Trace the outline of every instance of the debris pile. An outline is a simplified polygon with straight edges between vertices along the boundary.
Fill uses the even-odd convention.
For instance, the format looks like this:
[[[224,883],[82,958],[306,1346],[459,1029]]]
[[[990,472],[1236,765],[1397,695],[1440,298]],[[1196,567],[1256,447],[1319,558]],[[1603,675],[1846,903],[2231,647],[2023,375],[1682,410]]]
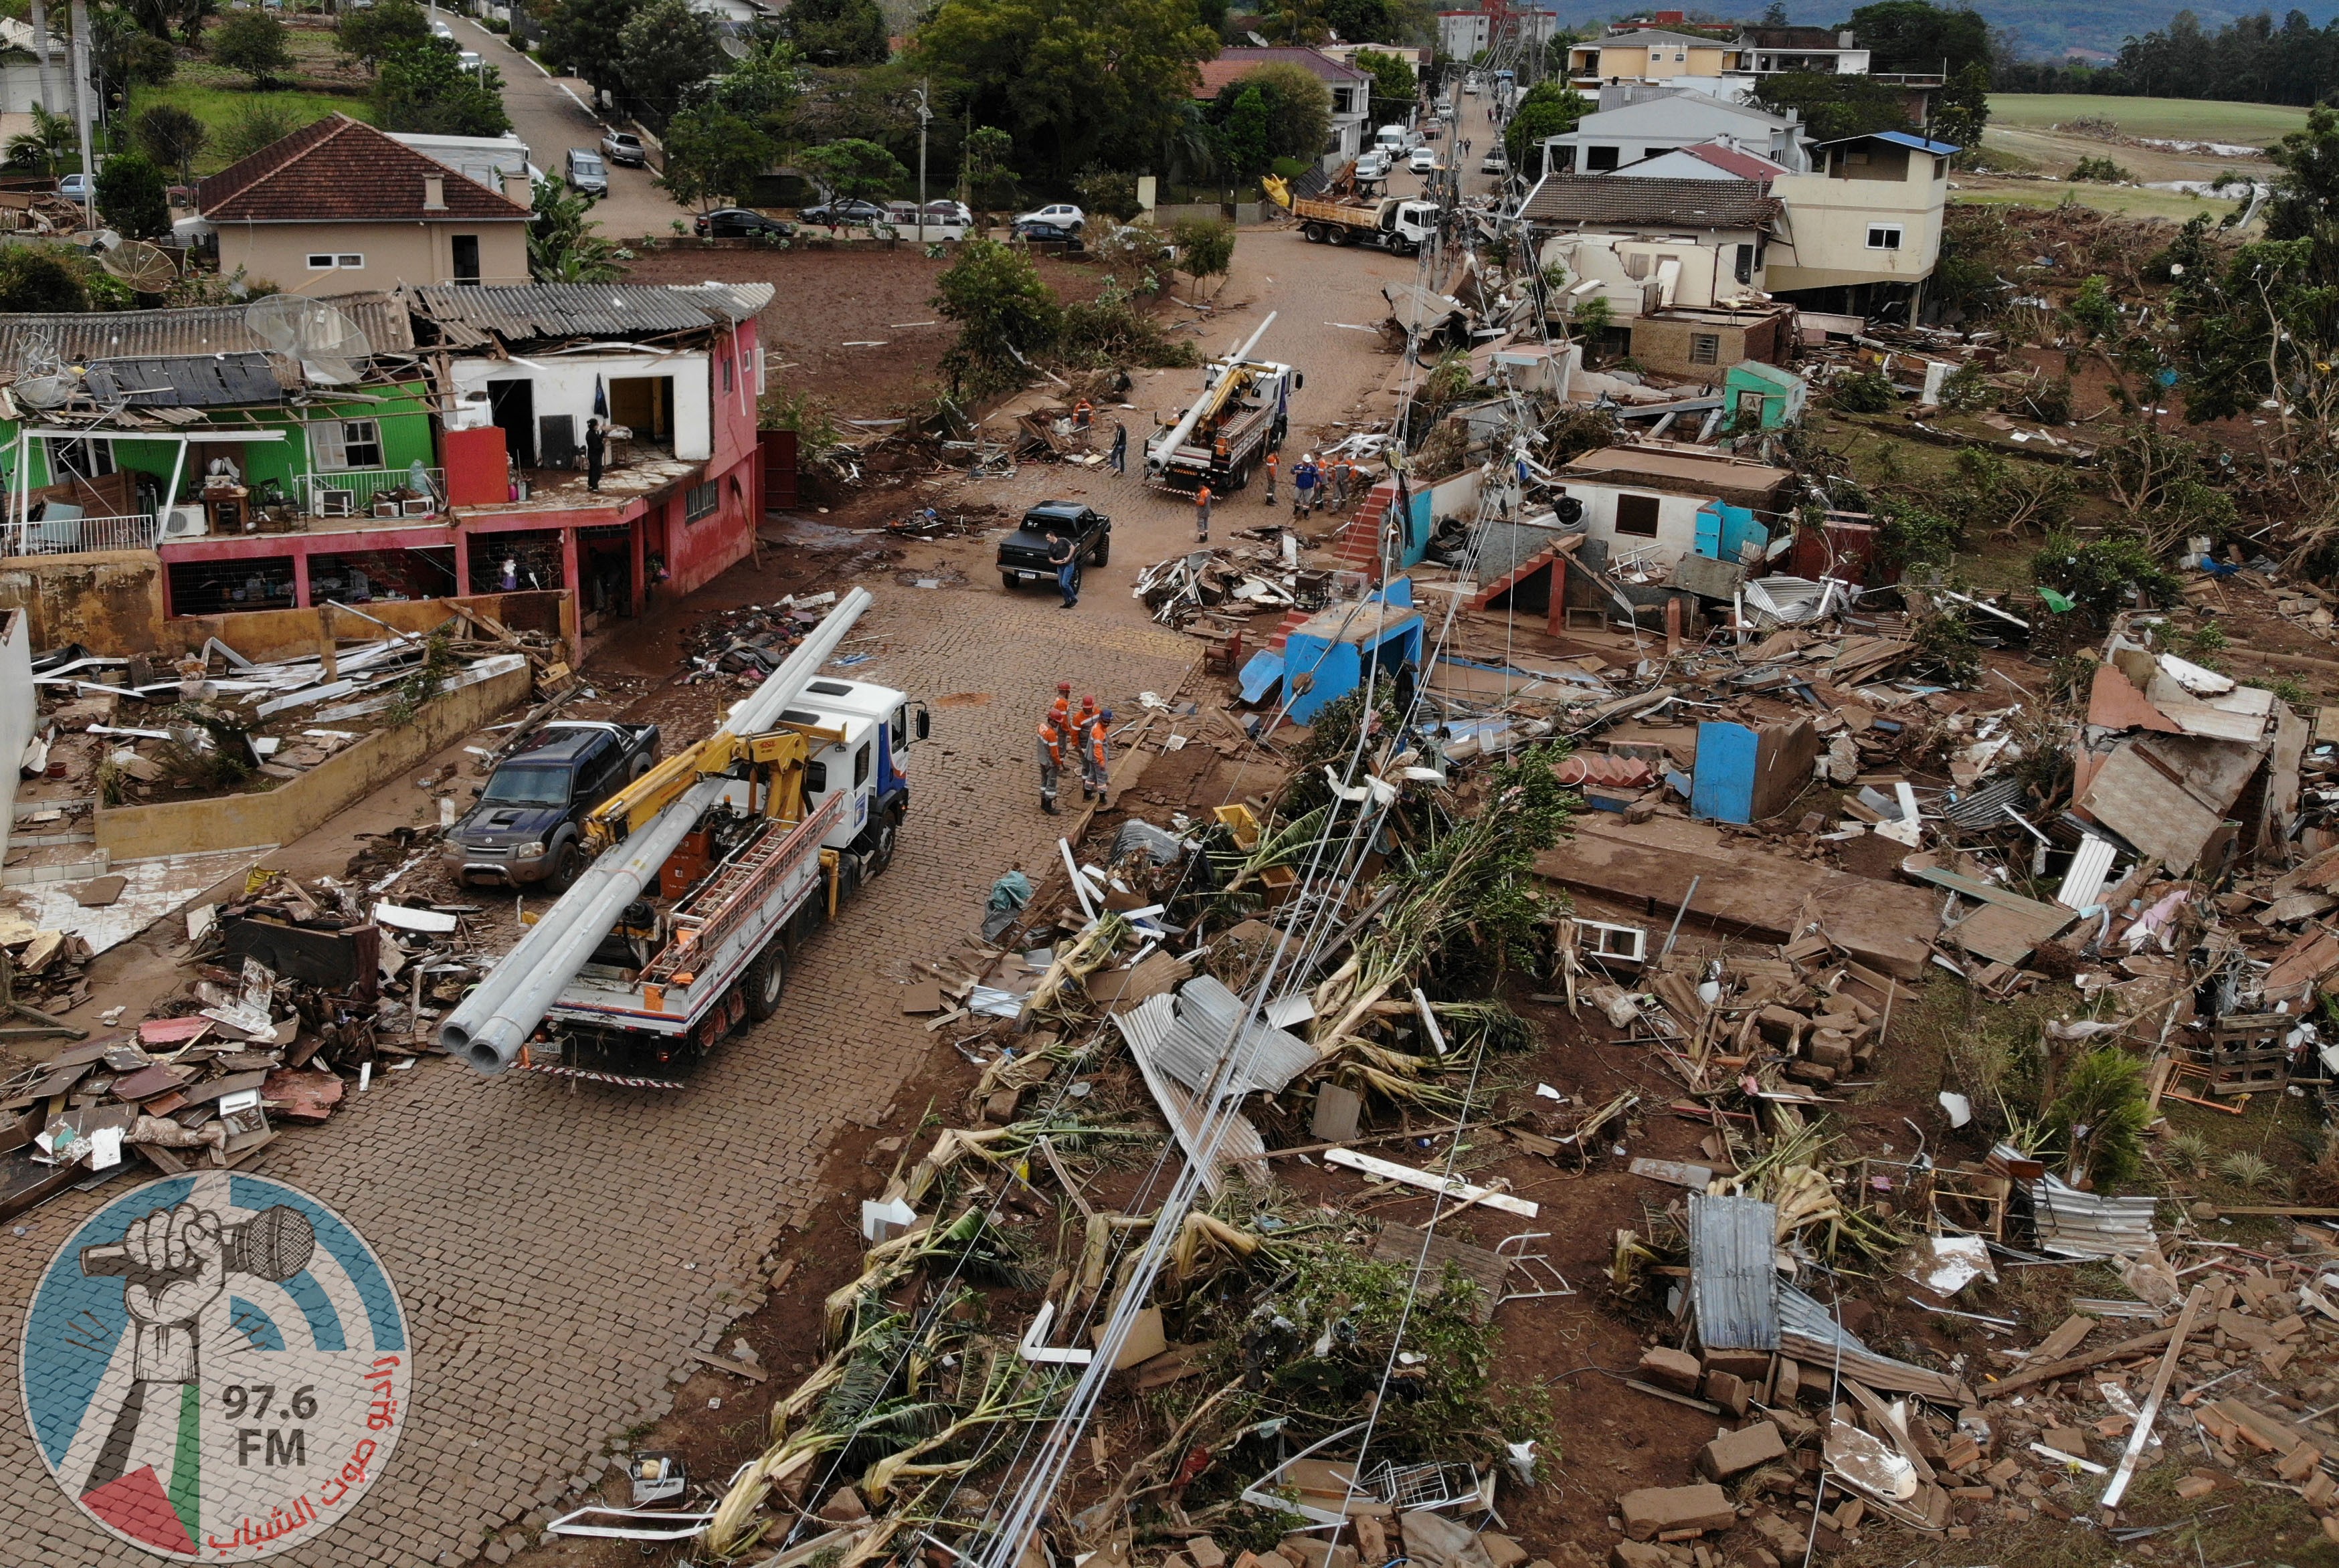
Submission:
[[[792,594],[769,606],[751,605],[706,616],[690,628],[685,637],[686,683],[695,685],[731,677],[735,684],[753,686],[777,667],[808,631],[819,624],[826,606],[835,602],[834,592],[800,597]]]

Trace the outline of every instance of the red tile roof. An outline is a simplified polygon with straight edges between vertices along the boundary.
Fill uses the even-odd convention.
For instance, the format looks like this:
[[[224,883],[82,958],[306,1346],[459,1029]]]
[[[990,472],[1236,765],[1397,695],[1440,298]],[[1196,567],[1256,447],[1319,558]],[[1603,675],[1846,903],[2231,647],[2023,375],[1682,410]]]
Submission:
[[[196,194],[196,208],[210,222],[351,222],[393,221],[523,221],[530,211],[360,122],[338,113],[304,128],[200,182]],[[443,206],[426,207],[426,181],[439,179]]]
[[[1685,147],[1682,151],[1737,177],[1766,185],[1777,176],[1790,171],[1770,160],[1722,143],[1706,143]]]
[[[1308,47],[1228,47],[1215,59],[1201,64],[1199,82],[1193,94],[1197,99],[1214,100],[1223,88],[1265,64],[1281,63],[1298,64],[1330,85],[1371,81],[1368,74]]]

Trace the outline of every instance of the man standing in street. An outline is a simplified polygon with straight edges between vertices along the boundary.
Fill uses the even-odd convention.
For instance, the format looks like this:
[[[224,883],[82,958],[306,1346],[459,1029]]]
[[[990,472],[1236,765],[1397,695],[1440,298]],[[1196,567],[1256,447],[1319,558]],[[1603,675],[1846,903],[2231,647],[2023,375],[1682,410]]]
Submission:
[[[1207,542],[1209,538],[1212,499],[1212,495],[1208,484],[1203,484],[1198,488],[1196,494],[1197,537],[1198,542]]]
[[[1118,476],[1125,475],[1128,435],[1125,424],[1116,420],[1114,438],[1110,451],[1109,460],[1114,473]]]
[[[1334,470],[1333,478],[1334,483],[1332,506],[1337,514],[1345,514],[1349,507],[1354,468],[1351,459],[1344,455]]]
[[[1078,599],[1079,570],[1074,542],[1050,530],[1048,561],[1056,570],[1062,599],[1060,607],[1066,608],[1075,607]]]
[[[1304,454],[1294,473],[1294,518],[1306,518],[1312,514],[1318,472],[1313,455]]]
[[[1272,506],[1276,500],[1277,479],[1278,471],[1278,460],[1276,453],[1271,449],[1267,455],[1265,461],[1266,483],[1263,505]]]
[[[1057,814],[1056,795],[1067,736],[1065,724],[1052,711],[1042,722],[1039,729],[1036,751],[1040,775],[1042,811],[1049,814]]]

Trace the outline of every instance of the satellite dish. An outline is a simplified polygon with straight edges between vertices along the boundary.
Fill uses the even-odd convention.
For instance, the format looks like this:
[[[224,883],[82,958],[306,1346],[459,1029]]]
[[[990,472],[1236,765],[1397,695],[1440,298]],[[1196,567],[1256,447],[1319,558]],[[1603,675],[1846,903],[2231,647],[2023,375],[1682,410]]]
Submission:
[[[166,251],[146,242],[131,242],[118,244],[100,254],[100,265],[107,273],[128,283],[136,292],[152,294],[163,293],[177,278],[178,269]]]
[[[373,350],[365,333],[350,316],[327,301],[280,293],[262,298],[244,308],[246,327],[262,342],[298,361],[305,377],[314,384],[349,385],[362,379],[359,362],[370,358]]]
[[[66,375],[54,374],[21,379],[9,389],[12,396],[20,406],[45,409],[59,407],[69,399],[77,383],[77,378]]]
[[[745,60],[752,51],[744,41],[733,35],[725,34],[717,38],[719,45],[727,56],[735,60]]]

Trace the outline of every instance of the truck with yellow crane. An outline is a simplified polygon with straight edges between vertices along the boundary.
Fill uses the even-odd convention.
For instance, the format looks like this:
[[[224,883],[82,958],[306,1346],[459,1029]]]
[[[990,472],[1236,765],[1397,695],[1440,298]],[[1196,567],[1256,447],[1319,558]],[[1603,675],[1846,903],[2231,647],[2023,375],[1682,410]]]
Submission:
[[[1273,311],[1239,348],[1205,367],[1203,393],[1176,420],[1159,426],[1145,447],[1145,479],[1152,487],[1191,493],[1206,483],[1219,497],[1243,488],[1281,442],[1288,429],[1290,394],[1304,386],[1304,375],[1289,365],[1252,358],[1251,351],[1277,318]]]
[[[1297,197],[1287,182],[1271,174],[1260,182],[1269,199],[1288,210],[1299,222],[1303,235],[1309,242],[1376,248],[1407,256],[1416,254],[1436,232],[1441,210],[1436,202],[1409,197],[1341,195]]]
[[[675,1082],[731,1030],[776,1013],[796,946],[892,863],[910,800],[905,753],[931,732],[927,710],[899,691],[869,683],[824,677],[809,680],[769,730],[743,735],[722,732],[666,760],[596,808],[585,820],[587,846],[606,854],[706,778],[728,783],[659,868],[655,889],[646,885],[548,1008],[542,1045],[530,1043],[520,1067],[642,1086]]]

